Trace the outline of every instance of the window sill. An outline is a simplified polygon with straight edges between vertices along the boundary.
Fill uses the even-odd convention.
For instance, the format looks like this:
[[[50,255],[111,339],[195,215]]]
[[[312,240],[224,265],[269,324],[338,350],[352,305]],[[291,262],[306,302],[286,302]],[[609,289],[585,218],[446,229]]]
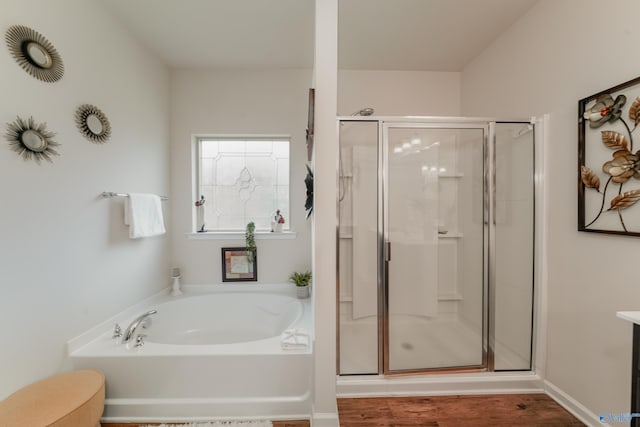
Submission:
[[[202,232],[198,233],[196,232],[186,233],[187,238],[191,240],[245,240],[245,231],[229,232],[217,232],[209,231],[207,232]],[[264,231],[259,231],[254,233],[255,240],[285,240],[296,239],[298,233],[294,231],[272,232]]]

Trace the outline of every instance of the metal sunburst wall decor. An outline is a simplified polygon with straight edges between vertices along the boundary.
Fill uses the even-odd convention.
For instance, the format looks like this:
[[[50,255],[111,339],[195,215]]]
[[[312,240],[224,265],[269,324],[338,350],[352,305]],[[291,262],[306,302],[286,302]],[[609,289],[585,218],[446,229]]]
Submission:
[[[13,25],[7,31],[5,35],[5,40],[10,52],[18,64],[31,75],[45,82],[54,82],[60,80],[64,73],[64,67],[60,56],[54,46],[42,35],[33,29],[20,25]]]
[[[76,124],[81,133],[89,140],[95,143],[105,143],[110,138],[111,132],[111,127],[109,121],[102,111],[95,106],[88,104],[82,104],[76,111]]]
[[[46,123],[36,124],[32,116],[27,120],[18,117],[15,121],[7,124],[7,129],[6,137],[12,150],[19,154],[25,161],[32,159],[39,163],[43,159],[52,162],[52,156],[58,156],[60,155],[55,148],[61,145],[53,140],[53,138],[56,134],[46,129]]]

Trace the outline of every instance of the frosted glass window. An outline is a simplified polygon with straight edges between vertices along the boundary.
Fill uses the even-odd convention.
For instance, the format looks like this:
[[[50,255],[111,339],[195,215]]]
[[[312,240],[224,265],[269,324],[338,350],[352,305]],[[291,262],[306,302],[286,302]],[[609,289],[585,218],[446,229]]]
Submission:
[[[198,143],[198,181],[197,186],[198,194],[205,197],[205,231],[224,231],[245,230],[246,224],[253,221],[257,230],[270,230],[272,221],[278,210],[285,219],[284,229],[289,229],[290,220],[289,199],[289,139],[241,138],[199,138]]]

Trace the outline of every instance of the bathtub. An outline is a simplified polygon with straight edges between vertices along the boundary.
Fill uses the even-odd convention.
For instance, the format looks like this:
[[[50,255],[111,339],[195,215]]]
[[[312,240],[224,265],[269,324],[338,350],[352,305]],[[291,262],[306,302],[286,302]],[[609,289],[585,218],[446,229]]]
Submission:
[[[310,300],[297,300],[293,285],[185,285],[181,297],[171,297],[167,290],[131,308],[68,342],[69,362],[72,369],[98,369],[106,374],[106,397],[103,421],[120,422],[153,422],[262,418],[277,419],[308,419],[311,411],[312,348],[283,350],[280,344],[280,334],[288,328],[303,328],[311,334],[312,328]],[[137,348],[118,343],[112,337],[114,324],[118,323],[124,330],[139,314],[156,309],[149,327],[138,332],[146,334],[144,346]]]

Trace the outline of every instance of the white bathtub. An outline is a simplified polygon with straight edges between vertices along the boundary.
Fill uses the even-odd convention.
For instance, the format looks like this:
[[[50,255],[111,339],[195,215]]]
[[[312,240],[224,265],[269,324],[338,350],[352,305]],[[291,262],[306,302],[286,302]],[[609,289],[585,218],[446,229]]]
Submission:
[[[193,345],[207,345],[232,344],[256,341],[279,336],[283,331],[296,323],[303,314],[302,301],[286,295],[259,293],[240,293],[230,292],[193,296],[163,303],[154,308],[159,312],[152,316],[152,326],[145,332],[147,336],[146,341],[162,344]]]
[[[96,368],[106,374],[106,395],[104,421],[183,421],[238,418],[303,419],[310,417],[311,399],[312,349],[282,350],[279,336],[286,328],[303,328],[312,333],[310,301],[296,299],[293,285],[224,285],[186,286],[181,297],[170,297],[166,291],[128,310],[69,342],[69,356],[72,369]],[[131,348],[117,343],[111,338],[114,323],[119,323],[123,329],[139,315],[151,309],[157,310],[148,329],[140,331],[147,335],[143,347]]]

